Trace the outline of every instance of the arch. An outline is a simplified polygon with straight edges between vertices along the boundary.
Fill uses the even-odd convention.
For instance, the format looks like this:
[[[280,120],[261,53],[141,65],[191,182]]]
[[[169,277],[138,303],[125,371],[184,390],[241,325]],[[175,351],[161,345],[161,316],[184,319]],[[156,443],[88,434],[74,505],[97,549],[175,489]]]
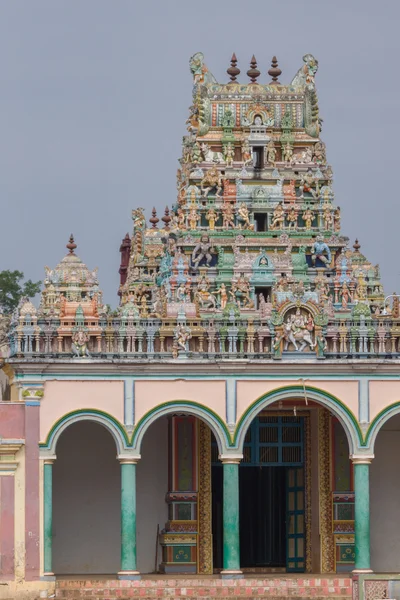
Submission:
[[[392,417],[400,413],[400,400],[388,406],[381,411],[374,419],[370,424],[367,432],[365,440],[365,444],[371,449],[371,453],[374,453],[374,448],[377,436],[383,425]]]
[[[264,394],[257,399],[249,406],[240,419],[236,427],[234,438],[234,443],[240,452],[243,452],[243,448],[245,436],[250,425],[253,420],[261,410],[278,401],[298,397],[304,398],[304,390],[307,394],[307,398],[320,404],[331,411],[341,422],[345,431],[349,445],[350,454],[353,454],[359,446],[363,446],[363,439],[360,427],[356,418],[349,408],[337,398],[331,394],[327,392],[314,387],[293,385],[275,389]]]
[[[58,440],[64,430],[72,424],[81,421],[90,421],[95,422],[103,426],[110,432],[114,439],[118,453],[121,454],[129,445],[129,441],[126,433],[123,427],[119,421],[109,414],[99,410],[87,409],[80,409],[69,413],[60,418],[51,428],[44,443],[40,444],[41,450],[47,451],[51,454],[56,454],[56,448]]]
[[[198,417],[208,425],[214,434],[218,445],[219,453],[223,454],[232,444],[231,436],[224,421],[212,410],[193,401],[181,400],[175,400],[158,405],[149,411],[140,419],[135,428],[132,438],[131,444],[135,450],[140,453],[140,449],[144,434],[151,424],[160,417],[179,412]]]

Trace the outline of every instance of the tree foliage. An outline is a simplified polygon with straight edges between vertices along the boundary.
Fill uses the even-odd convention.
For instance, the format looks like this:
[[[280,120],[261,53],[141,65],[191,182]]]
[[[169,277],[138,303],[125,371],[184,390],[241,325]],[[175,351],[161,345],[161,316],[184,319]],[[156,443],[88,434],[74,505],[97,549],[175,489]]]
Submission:
[[[0,308],[5,313],[11,313],[18,305],[20,299],[24,296],[31,298],[40,292],[41,283],[40,281],[35,283],[30,280],[23,282],[24,274],[18,270],[12,271],[8,270],[0,271]]]

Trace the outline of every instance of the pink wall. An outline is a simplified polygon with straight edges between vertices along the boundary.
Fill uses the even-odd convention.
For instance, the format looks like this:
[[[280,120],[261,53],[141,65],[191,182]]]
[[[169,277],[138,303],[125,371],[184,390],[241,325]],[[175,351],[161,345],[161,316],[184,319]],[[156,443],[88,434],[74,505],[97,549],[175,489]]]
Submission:
[[[10,475],[5,475],[0,477],[0,547],[1,561],[0,580],[14,580],[14,493],[14,476]]]
[[[24,423],[25,405],[22,403],[13,403],[7,401],[3,402],[0,402],[0,436],[4,438],[20,439],[24,439]]]
[[[25,411],[25,517],[25,578],[28,582],[39,578],[40,560],[39,546],[40,542],[39,483],[39,416],[40,406],[31,406],[27,405]]]
[[[370,397],[370,422],[386,407],[392,404],[400,401],[400,382],[396,380],[397,381],[377,381],[369,383]]]
[[[70,412],[81,409],[95,409],[100,410],[109,414],[116,418],[120,423],[123,423],[124,413],[124,385],[122,381],[49,381],[45,383],[44,396],[41,402],[40,419],[40,441],[44,442],[48,434],[52,427],[61,417]]]
[[[136,381],[135,386],[135,419],[136,423],[151,409],[160,404],[177,400],[186,400],[193,401],[211,408],[215,412],[223,419],[225,419],[225,381],[191,381],[177,380],[173,381],[169,380],[159,380],[157,381]]]

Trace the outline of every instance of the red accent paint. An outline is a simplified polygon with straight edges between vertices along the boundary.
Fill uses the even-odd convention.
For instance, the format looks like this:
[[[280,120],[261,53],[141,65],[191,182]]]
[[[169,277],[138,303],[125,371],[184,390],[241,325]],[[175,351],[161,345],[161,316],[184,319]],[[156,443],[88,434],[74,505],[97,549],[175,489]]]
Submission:
[[[40,406],[25,406],[25,500],[26,504],[25,519],[25,565],[25,580],[30,581],[39,579],[40,571],[40,531],[39,508],[39,414]]]
[[[25,406],[22,402],[17,404],[4,402],[0,406],[0,436],[4,438],[15,439],[20,439],[24,438],[24,412]]]
[[[1,496],[0,505],[0,541],[1,563],[1,580],[14,580],[14,527],[15,523],[14,512],[14,476],[10,475],[5,475],[0,477],[0,492]]]

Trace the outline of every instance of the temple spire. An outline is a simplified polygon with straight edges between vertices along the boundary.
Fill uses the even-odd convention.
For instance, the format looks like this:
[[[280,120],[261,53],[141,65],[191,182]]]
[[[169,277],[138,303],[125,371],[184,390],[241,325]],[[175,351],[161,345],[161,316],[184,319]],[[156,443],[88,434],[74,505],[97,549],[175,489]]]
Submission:
[[[77,244],[75,244],[73,235],[72,232],[69,239],[69,243],[65,247],[69,250],[69,254],[73,255],[75,254],[74,250],[77,248]]]
[[[152,212],[152,216],[149,220],[152,225],[153,230],[154,229],[157,228],[157,225],[159,221],[159,217],[158,219],[157,214],[155,207],[153,207]]]
[[[278,78],[281,74],[282,72],[280,68],[278,66],[278,62],[276,56],[273,56],[271,63],[271,67],[268,71],[268,73],[271,77],[272,79],[270,83],[270,85],[280,85]]]
[[[255,57],[253,54],[250,64],[250,68],[247,72],[247,74],[251,80],[251,83],[255,84],[257,83],[256,79],[260,76],[260,72],[257,67],[257,62]]]
[[[227,70],[228,75],[230,76],[230,80],[232,80],[228,83],[234,83],[237,81],[237,77],[240,73],[240,69],[236,66],[237,64],[237,59],[235,53],[233,53],[232,56],[231,61],[231,65]]]

